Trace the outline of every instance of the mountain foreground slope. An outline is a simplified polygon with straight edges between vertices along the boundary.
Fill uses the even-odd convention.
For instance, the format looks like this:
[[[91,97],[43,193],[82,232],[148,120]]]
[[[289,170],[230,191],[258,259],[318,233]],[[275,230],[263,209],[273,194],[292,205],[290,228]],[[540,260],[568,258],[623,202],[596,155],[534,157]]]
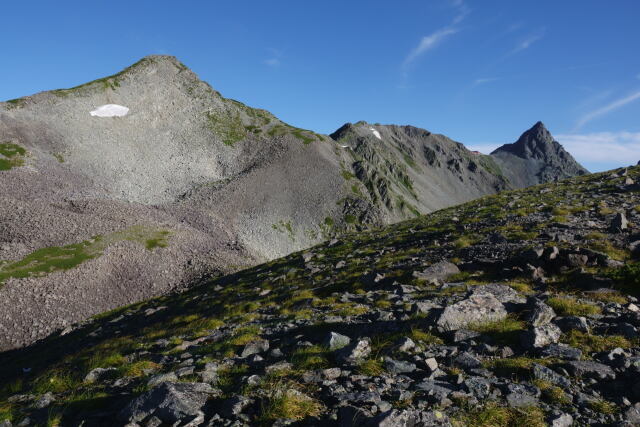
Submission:
[[[513,146],[527,146],[496,157],[474,153],[446,137],[409,126],[370,125],[364,122],[344,125],[330,137],[288,125],[268,112],[225,98],[173,57],[149,56],[117,74],[69,89],[54,90],[0,104],[0,297],[6,307],[0,319],[0,350],[25,345],[92,315],[184,287],[212,275],[228,273],[311,246],[345,232],[392,223],[503,190],[548,181],[585,172],[539,123]]]
[[[103,314],[69,332],[50,337],[33,346],[0,354],[0,417],[6,426],[39,424],[58,425],[332,425],[503,426],[638,425],[640,418],[639,360],[640,309],[637,305],[640,280],[640,167],[632,167],[498,194],[375,230],[349,234],[301,252],[196,286],[187,291],[146,301]]]

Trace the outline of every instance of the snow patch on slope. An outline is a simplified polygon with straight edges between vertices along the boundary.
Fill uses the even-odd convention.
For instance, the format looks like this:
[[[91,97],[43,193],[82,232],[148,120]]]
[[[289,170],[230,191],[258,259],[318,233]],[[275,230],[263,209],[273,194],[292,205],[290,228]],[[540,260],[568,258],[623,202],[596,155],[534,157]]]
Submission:
[[[372,128],[370,128],[370,129],[375,137],[379,138],[378,139],[382,140],[381,135],[376,129]]]
[[[127,115],[129,111],[129,108],[120,105],[114,104],[108,104],[99,107],[96,109],[90,112],[90,116],[101,117],[122,117]]]

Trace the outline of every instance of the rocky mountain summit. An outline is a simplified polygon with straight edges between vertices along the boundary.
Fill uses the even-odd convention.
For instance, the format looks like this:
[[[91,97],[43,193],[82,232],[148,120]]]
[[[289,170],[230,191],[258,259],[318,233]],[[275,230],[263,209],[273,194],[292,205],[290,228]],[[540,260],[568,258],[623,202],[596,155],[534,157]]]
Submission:
[[[542,122],[537,122],[532,128],[527,131],[513,144],[506,144],[491,153],[510,183],[516,188],[521,188],[538,184],[586,174],[588,171],[577,162],[553,137]]]
[[[109,312],[29,347],[0,354],[0,418],[5,425],[180,426],[280,425],[405,426],[631,426],[640,424],[640,301],[640,167],[632,167],[501,193],[379,229],[343,235],[321,245],[172,294]]]
[[[345,125],[330,136],[291,126],[264,110],[252,108],[220,94],[174,57],[149,56],[116,74],[69,89],[54,90],[0,103],[0,298],[5,306],[0,317],[0,349],[20,347],[97,313],[156,296],[297,251],[348,232],[386,225],[496,192],[582,173],[583,169],[559,158],[571,159],[556,143],[536,145],[532,155],[484,155],[468,151],[462,144],[414,127],[358,123]]]

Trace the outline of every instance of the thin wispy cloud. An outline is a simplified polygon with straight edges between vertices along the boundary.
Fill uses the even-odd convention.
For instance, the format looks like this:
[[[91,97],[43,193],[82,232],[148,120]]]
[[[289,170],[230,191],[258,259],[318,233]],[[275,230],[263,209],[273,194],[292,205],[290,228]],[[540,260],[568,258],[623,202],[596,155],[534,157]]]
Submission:
[[[579,129],[591,121],[612,112],[621,108],[639,99],[640,99],[640,91],[637,91],[625,97],[614,101],[606,105],[595,110],[589,112],[584,115],[577,121],[575,126],[574,131]]]
[[[535,32],[530,34],[525,38],[519,42],[509,54],[512,55],[527,49],[535,43],[544,37],[546,30],[545,28],[541,28]]]
[[[494,82],[500,79],[498,78],[478,78],[473,82],[473,86],[477,86],[493,82]]]
[[[471,11],[463,0],[450,0],[450,5],[456,9],[456,14],[449,25],[437,30],[426,36],[422,37],[416,47],[411,50],[402,63],[403,70],[403,76],[406,78],[408,66],[425,53],[435,48],[450,36],[460,31],[457,25],[461,23]]]
[[[456,8],[458,13],[457,14],[452,21],[452,25],[456,25],[463,21],[466,17],[471,11],[467,5],[465,4],[463,0],[451,0],[452,6]]]
[[[405,67],[414,61],[423,54],[439,45],[441,42],[449,36],[456,33],[458,30],[454,28],[447,27],[439,30],[429,35],[422,38],[419,43],[409,54],[406,58],[403,64]]]
[[[576,133],[556,135],[556,139],[580,162],[587,163],[591,163],[595,165],[602,165],[604,169],[608,169],[612,164],[635,164],[640,158],[640,132],[622,132],[603,132],[583,134],[576,134]]]
[[[271,48],[267,49],[270,53],[270,57],[263,61],[264,64],[268,66],[273,68],[277,67],[281,65],[281,57],[283,56],[282,51],[277,49]]]

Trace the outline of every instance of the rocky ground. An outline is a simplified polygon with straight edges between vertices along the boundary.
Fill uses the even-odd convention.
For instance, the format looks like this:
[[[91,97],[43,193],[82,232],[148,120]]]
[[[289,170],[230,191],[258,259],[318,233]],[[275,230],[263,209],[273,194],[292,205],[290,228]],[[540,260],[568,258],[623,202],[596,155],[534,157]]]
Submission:
[[[637,298],[640,276],[640,167],[633,167],[495,195],[389,227],[345,236],[331,242],[174,294],[110,312],[33,346],[0,354],[0,416],[5,426],[48,425],[210,426],[271,425],[410,425],[501,426],[640,425],[640,303]]]

